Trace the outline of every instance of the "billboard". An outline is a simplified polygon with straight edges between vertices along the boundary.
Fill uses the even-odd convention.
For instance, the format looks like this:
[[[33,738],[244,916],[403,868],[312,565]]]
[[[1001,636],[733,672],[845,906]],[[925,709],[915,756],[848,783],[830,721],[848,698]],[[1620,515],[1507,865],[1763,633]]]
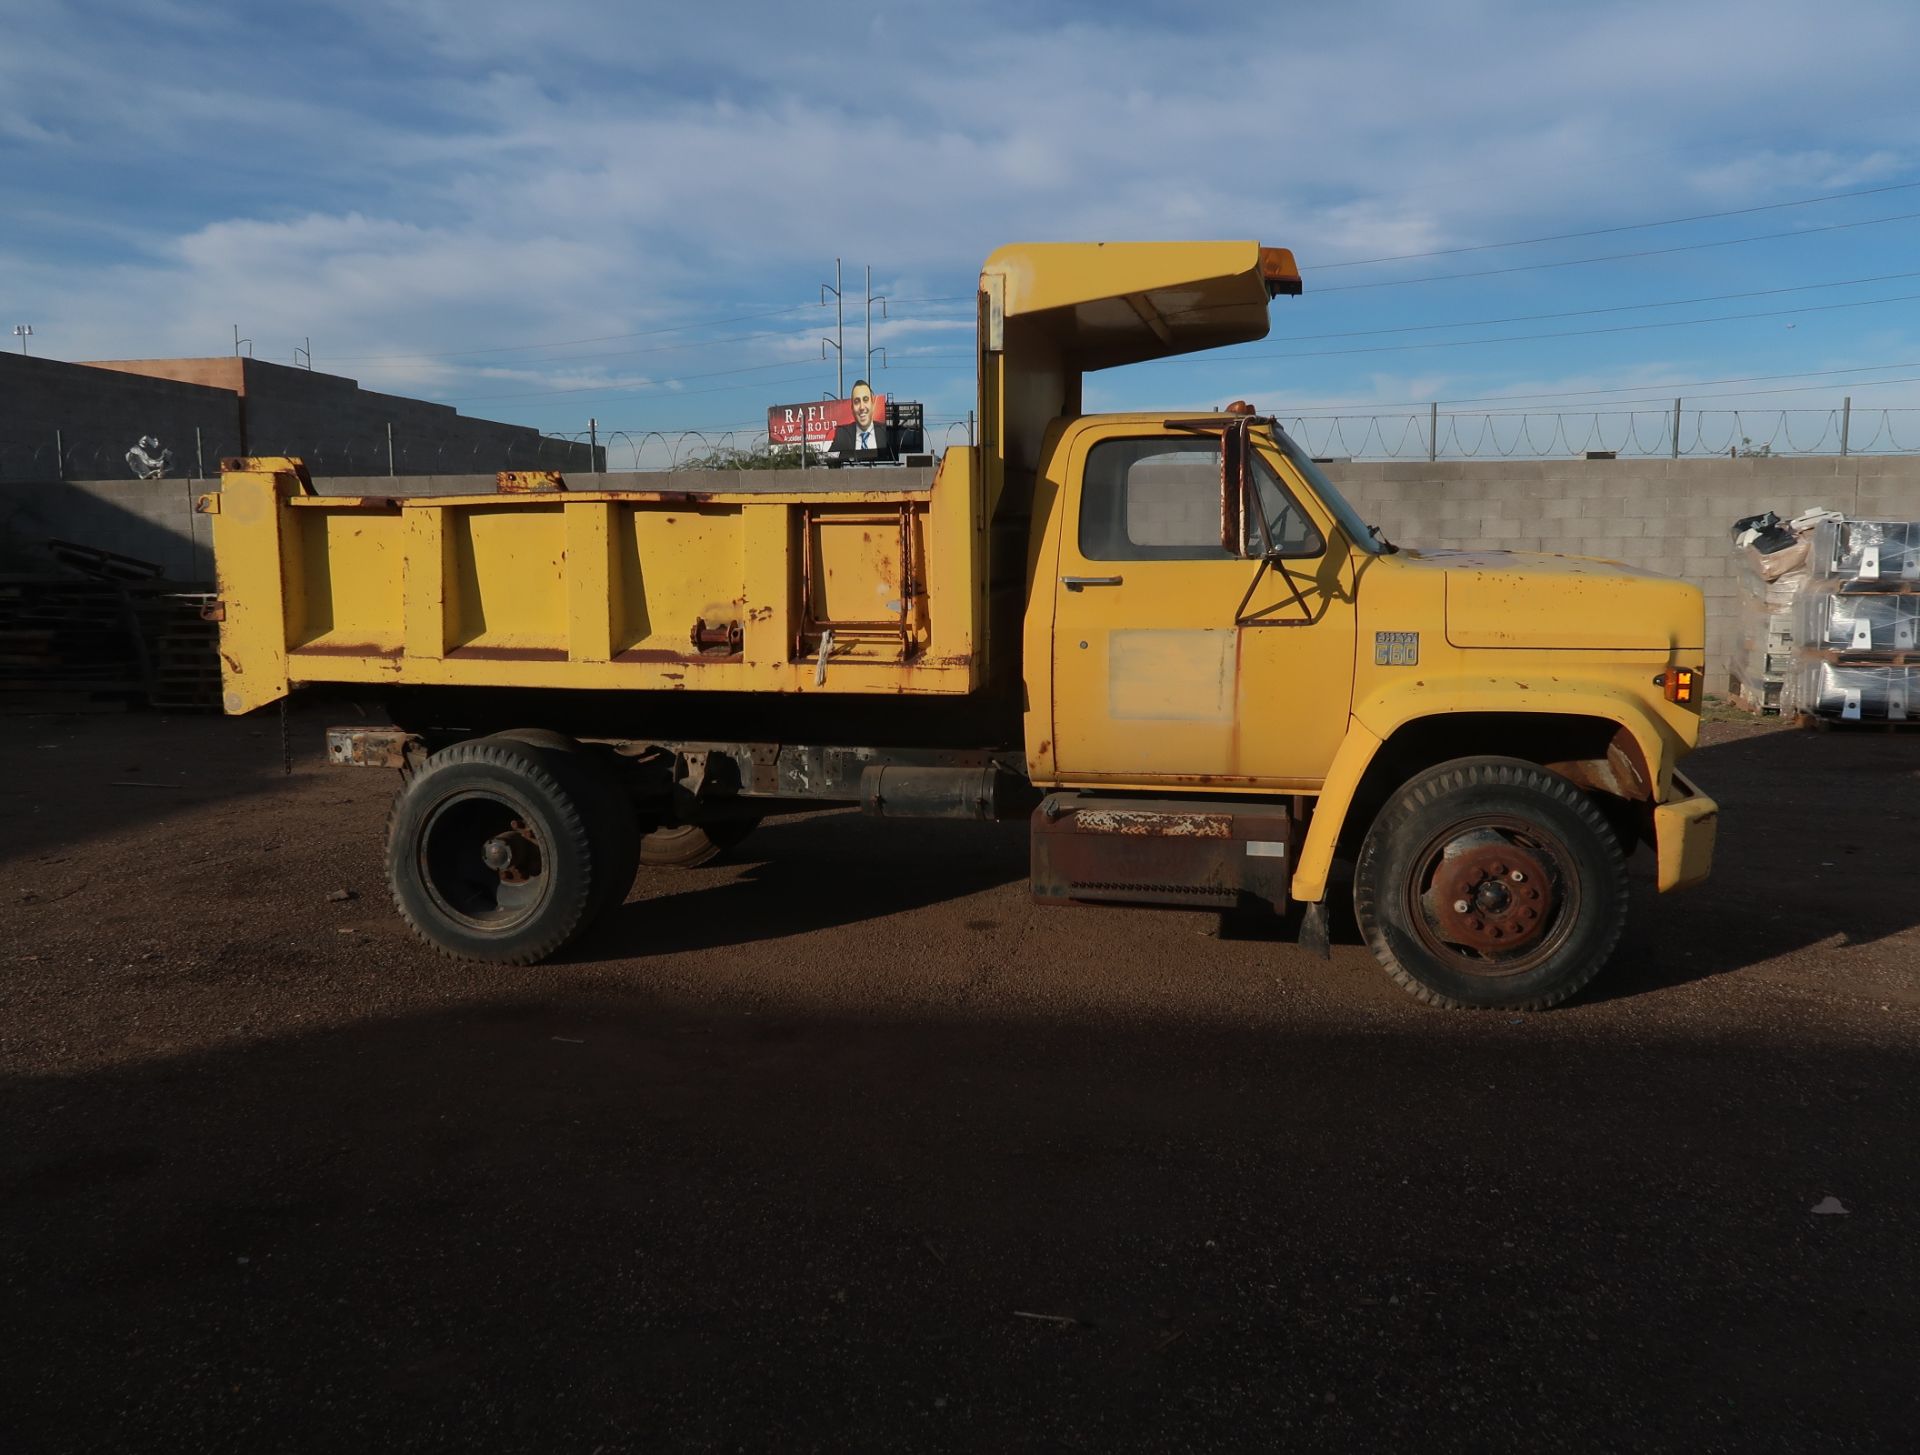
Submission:
[[[807,447],[824,451],[830,447],[837,429],[854,424],[855,417],[852,399],[822,399],[803,403],[773,406],[768,409],[767,432],[771,445],[799,445],[804,437]],[[876,394],[874,398],[874,417],[882,420],[886,418],[887,396]]]

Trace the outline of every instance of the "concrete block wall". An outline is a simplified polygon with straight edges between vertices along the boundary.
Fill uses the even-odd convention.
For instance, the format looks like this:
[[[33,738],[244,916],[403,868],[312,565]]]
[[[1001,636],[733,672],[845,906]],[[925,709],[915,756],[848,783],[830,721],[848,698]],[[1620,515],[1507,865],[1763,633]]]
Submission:
[[[384,475],[388,472],[387,428],[392,425],[395,469],[404,474],[531,469],[591,470],[588,443],[551,439],[530,428],[468,417],[445,405],[362,389],[350,378],[245,359],[243,403],[249,454],[299,454],[315,475]]]
[[[388,425],[392,425],[393,465],[402,473],[535,469],[588,470],[605,462],[604,445],[594,457],[585,441],[552,440],[534,429],[464,416],[449,406],[365,390],[348,378],[245,358],[109,361],[79,364],[0,353],[0,481],[131,478],[124,455],[143,435],[154,435],[173,453],[173,475],[216,474],[223,456],[281,454],[301,455],[316,474],[385,475],[389,472]],[[56,433],[64,446],[64,462],[53,460]]]
[[[213,574],[209,522],[192,511],[196,496],[209,488],[207,483],[181,479],[141,480],[131,479],[27,485],[0,483],[0,571],[32,573],[50,564],[43,543],[54,538],[128,555],[160,566],[168,579],[185,583],[211,581]]]
[[[1685,579],[1701,587],[1706,597],[1708,683],[1720,691],[1735,637],[1738,582],[1728,533],[1733,520],[1771,509],[1785,518],[1811,507],[1826,507],[1854,515],[1920,520],[1920,457],[1846,457],[1509,462],[1358,462],[1322,467],[1361,514],[1399,544],[1463,549],[1488,546],[1604,557]]]
[[[1324,467],[1362,515],[1403,545],[1462,548],[1488,546],[1600,556],[1676,576],[1699,585],[1707,597],[1709,682],[1721,686],[1735,634],[1737,582],[1728,531],[1733,520],[1772,508],[1784,517],[1820,505],[1858,516],[1920,520],[1920,457],[1642,461],[1358,463]],[[192,515],[192,501],[205,482],[111,480],[0,486],[0,554],[15,564],[39,555],[38,543],[51,535],[162,563],[176,580],[206,580],[212,576],[206,521]],[[930,487],[933,470],[879,470],[575,474],[574,486],[703,491]],[[315,487],[326,493],[436,494],[492,492],[493,474],[320,478]]]
[[[562,472],[571,490],[679,491],[717,493],[766,493],[861,490],[912,491],[930,489],[936,470],[918,467],[868,470],[801,470],[741,471],[718,469],[685,469],[669,472],[615,472],[596,475],[584,471]],[[451,473],[370,480],[362,477],[313,475],[316,493],[393,495],[492,494],[497,488],[495,473]]]
[[[193,512],[196,496],[217,488],[217,483],[172,478],[148,481],[130,479],[47,481],[35,484],[0,484],[0,571],[32,570],[48,565],[44,542],[51,538],[72,541],[162,565],[169,579],[182,582],[212,581],[214,573],[209,522]],[[568,479],[574,489],[609,489],[760,492],[870,488],[913,490],[930,488],[935,472],[929,468],[883,470],[734,471],[685,470],[669,474],[575,474]],[[324,494],[438,495],[494,493],[497,478],[491,473],[460,475],[314,477],[315,491]]]
[[[0,353],[0,484],[76,477],[132,479],[124,456],[145,434],[157,437],[173,454],[176,474],[193,470],[196,430],[202,440],[208,467],[217,471],[220,454],[238,452],[241,439],[239,405],[234,392],[204,383],[117,373],[85,365]],[[65,454],[64,462],[55,460],[56,436]]]

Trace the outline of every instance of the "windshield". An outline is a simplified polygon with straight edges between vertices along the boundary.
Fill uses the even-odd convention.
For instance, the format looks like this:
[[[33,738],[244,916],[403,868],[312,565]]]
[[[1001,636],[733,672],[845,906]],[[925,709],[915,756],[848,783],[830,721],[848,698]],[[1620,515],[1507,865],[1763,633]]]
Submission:
[[[1293,465],[1307,481],[1336,520],[1355,548],[1369,554],[1382,554],[1383,543],[1338,490],[1320,467],[1276,421],[1273,427],[1274,438]]]

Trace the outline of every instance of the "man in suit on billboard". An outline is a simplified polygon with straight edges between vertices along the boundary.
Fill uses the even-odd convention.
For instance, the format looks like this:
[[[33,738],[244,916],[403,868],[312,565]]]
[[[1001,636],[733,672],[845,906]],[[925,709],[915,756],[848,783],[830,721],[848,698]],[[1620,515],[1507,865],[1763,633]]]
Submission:
[[[850,395],[854,421],[836,428],[829,451],[836,462],[892,461],[897,453],[886,424],[875,418],[875,399],[868,380],[856,380]]]

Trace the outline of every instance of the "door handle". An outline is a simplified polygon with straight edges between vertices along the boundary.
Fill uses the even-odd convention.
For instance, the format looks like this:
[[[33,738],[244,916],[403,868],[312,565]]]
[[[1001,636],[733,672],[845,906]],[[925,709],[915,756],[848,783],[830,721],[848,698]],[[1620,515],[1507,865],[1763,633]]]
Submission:
[[[1120,575],[1104,576],[1070,576],[1061,577],[1062,584],[1070,591],[1079,591],[1090,586],[1120,586],[1124,580]]]

